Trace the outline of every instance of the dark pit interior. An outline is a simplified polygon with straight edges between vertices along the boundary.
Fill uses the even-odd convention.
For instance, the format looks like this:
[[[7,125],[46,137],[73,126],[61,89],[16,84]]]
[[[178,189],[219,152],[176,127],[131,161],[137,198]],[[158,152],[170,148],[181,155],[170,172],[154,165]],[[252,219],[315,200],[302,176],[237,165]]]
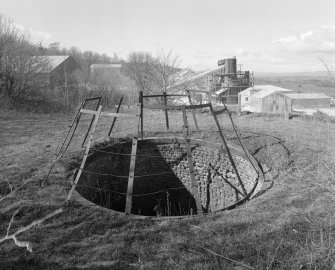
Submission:
[[[150,141],[138,141],[132,203],[131,214],[147,216],[180,216],[197,214],[195,199],[192,194],[191,178],[189,173],[186,149],[186,145],[177,142],[167,143],[154,143]],[[76,189],[82,197],[100,206],[121,212],[125,212],[126,199],[132,142],[124,142],[118,144],[96,147],[89,156]],[[211,212],[226,208],[242,199],[242,188],[226,155],[219,149],[193,144],[191,147],[196,179],[199,189],[202,207],[205,212]],[[253,189],[258,173],[253,173],[244,160],[235,156],[238,170],[243,167],[244,172],[240,175],[244,182],[243,187],[249,192]]]

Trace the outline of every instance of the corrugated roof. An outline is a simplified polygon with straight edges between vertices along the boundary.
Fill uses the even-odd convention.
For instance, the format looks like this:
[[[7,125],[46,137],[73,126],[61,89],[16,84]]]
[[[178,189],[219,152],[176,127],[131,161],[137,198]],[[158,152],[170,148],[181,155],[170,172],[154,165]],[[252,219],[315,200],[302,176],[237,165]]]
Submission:
[[[329,99],[332,98],[323,93],[285,93],[285,97],[286,96],[292,99]]]
[[[293,90],[286,89],[284,88],[271,85],[257,85],[253,87],[251,87],[253,88],[248,90],[256,90],[260,91],[251,96],[257,98],[263,98],[272,94],[276,92],[282,92],[291,91]]]
[[[37,62],[41,64],[41,68],[37,68],[40,69],[38,72],[43,73],[49,73],[66,60],[71,56],[63,55],[57,56],[59,55],[55,56],[37,56]],[[43,69],[42,67],[43,65]]]

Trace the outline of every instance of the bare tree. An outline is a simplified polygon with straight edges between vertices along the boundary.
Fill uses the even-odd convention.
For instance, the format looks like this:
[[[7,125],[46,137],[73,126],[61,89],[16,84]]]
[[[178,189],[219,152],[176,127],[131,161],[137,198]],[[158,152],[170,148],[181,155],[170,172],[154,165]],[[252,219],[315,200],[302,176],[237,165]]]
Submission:
[[[16,28],[14,24],[8,19],[1,15],[0,16],[0,96],[8,101],[12,107],[16,107],[23,100],[34,96],[41,88],[45,87],[45,82],[39,76],[37,70],[40,70],[46,67],[46,63],[39,62],[35,56],[38,52],[37,46],[32,45],[30,42],[29,36],[20,30]]]
[[[158,94],[166,93],[168,85],[172,83],[173,74],[177,72],[179,63],[179,58],[173,55],[172,50],[167,53],[163,51],[159,51],[155,56],[147,52],[134,52],[129,55],[128,60],[126,64],[126,68],[125,72],[135,83],[138,91],[142,91],[147,94]]]
[[[153,75],[154,75],[152,79],[153,79],[155,87],[158,91],[167,93],[167,87],[172,84],[174,83],[174,79],[173,75],[177,72],[179,65],[179,57],[173,55],[172,50],[171,50],[167,53],[163,52],[165,51],[163,50],[157,52],[154,60],[152,63]]]
[[[125,71],[126,75],[130,77],[134,81],[138,91],[142,91],[145,93],[154,93],[155,91],[152,78],[154,77],[154,73],[153,68],[154,57],[149,53],[145,52],[131,52],[128,57],[128,61],[125,66]]]

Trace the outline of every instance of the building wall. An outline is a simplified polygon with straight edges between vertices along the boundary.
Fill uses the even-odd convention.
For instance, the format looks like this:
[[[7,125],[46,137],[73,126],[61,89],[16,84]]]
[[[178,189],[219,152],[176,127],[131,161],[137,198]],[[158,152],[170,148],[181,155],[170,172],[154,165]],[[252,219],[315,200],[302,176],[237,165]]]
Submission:
[[[251,96],[250,99],[250,110],[251,112],[260,113],[262,112],[262,99],[254,97],[255,96]]]
[[[279,114],[288,115],[291,111],[291,100],[286,97],[286,96],[279,92],[275,92],[267,96],[262,99],[262,106],[261,111],[262,113],[273,114]]]
[[[238,98],[239,110],[242,111],[247,111],[256,112],[255,109],[257,110],[257,109],[259,106],[259,102],[252,98],[252,95],[260,91],[261,90],[251,89],[246,89],[238,94]],[[252,106],[256,106],[255,108]]]

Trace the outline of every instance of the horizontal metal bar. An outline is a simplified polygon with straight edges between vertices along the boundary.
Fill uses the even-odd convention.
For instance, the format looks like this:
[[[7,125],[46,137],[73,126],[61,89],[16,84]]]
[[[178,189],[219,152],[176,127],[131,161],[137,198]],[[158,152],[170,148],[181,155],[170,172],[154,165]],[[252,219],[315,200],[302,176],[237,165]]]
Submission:
[[[120,113],[116,113],[102,112],[100,115],[100,116],[113,117],[131,118],[134,118],[140,116],[137,114],[130,114]]]
[[[139,116],[137,114],[133,114],[117,113],[101,112],[100,114],[100,118],[101,116],[110,117],[115,117],[130,118],[134,118]],[[81,109],[80,112],[86,114],[96,115],[99,113],[96,111],[84,109]]]
[[[81,113],[95,115],[99,114],[98,113],[98,112],[93,110],[81,109],[80,112]]]
[[[181,94],[169,94],[165,95],[161,94],[156,94],[158,95],[146,95],[142,97],[145,98],[150,98],[159,97],[163,97],[167,96],[165,97],[181,96],[185,96],[185,97],[189,95]]]
[[[210,106],[209,104],[191,105],[162,105],[156,104],[158,105],[144,105],[144,108],[149,109],[154,109],[171,110],[182,110],[182,107],[185,107],[185,109],[194,109],[205,108]]]
[[[101,96],[99,97],[94,97],[85,99],[84,101],[90,101],[95,100],[103,98]]]

